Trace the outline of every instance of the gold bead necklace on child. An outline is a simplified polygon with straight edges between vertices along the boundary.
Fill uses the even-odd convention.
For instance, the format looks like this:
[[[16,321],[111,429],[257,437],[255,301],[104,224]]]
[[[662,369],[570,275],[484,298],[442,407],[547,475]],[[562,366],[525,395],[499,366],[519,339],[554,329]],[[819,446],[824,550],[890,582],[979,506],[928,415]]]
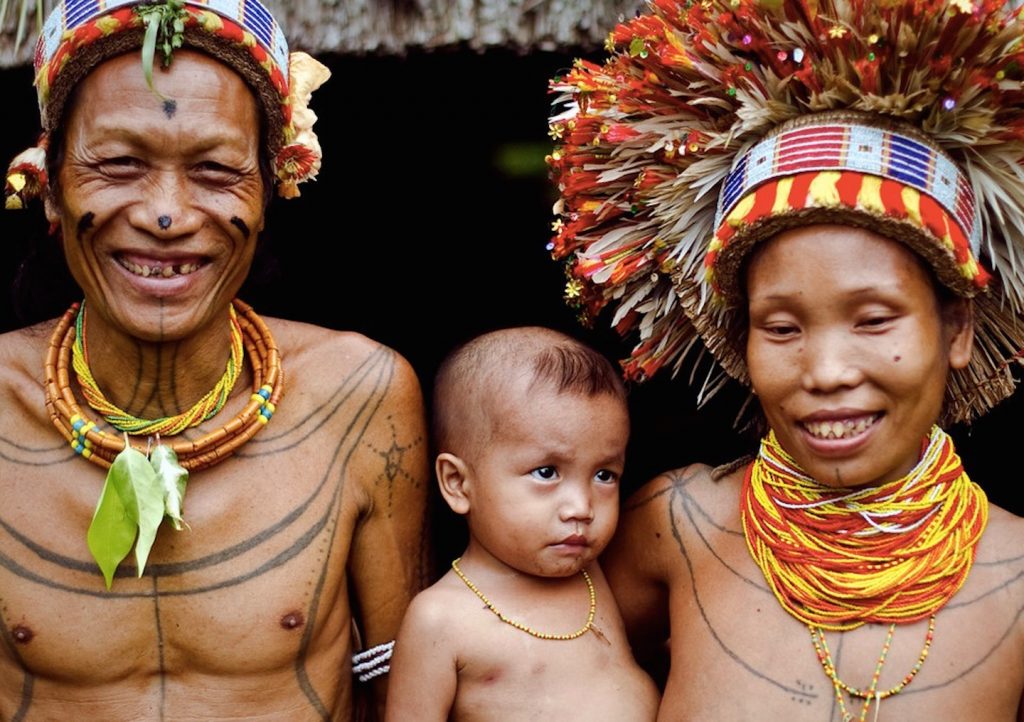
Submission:
[[[503,622],[536,638],[550,640],[572,640],[580,637],[592,629],[596,611],[596,593],[592,580],[585,569],[580,572],[586,584],[589,597],[589,610],[585,625],[575,632],[564,634],[553,634],[537,631],[526,625],[507,617],[497,609],[493,604],[461,570],[458,565],[461,557],[452,561],[451,567],[455,573],[478,598]]]

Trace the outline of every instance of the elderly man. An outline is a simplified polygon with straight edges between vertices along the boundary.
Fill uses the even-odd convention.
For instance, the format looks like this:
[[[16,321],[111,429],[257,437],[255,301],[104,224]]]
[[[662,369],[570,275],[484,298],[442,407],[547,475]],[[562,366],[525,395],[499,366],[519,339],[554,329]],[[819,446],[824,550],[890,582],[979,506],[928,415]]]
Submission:
[[[393,351],[360,336],[260,316],[235,297],[249,270],[271,191],[297,196],[297,183],[316,173],[320,155],[306,103],[327,70],[307,56],[289,55],[282,33],[260,2],[83,3],[67,0],[49,18],[35,58],[45,141],[16,160],[8,177],[8,206],[20,206],[38,192],[84,299],[61,319],[0,336],[3,413],[0,426],[0,718],[10,720],[188,718],[347,719],[353,710],[353,674],[382,691],[390,645],[408,602],[425,581],[426,444],[420,390],[411,367]]]

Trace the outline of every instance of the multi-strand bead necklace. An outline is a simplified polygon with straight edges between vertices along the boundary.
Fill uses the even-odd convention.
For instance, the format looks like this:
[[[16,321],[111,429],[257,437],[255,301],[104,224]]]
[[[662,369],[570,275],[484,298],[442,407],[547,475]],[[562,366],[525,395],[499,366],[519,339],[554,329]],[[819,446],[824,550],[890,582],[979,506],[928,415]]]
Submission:
[[[236,346],[244,348],[253,376],[253,391],[249,403],[234,417],[221,427],[193,441],[179,440],[170,443],[182,466],[190,471],[206,468],[227,457],[256,434],[272,416],[283,391],[283,377],[280,355],[269,329],[251,307],[236,299],[231,310],[232,349],[225,373],[216,387],[190,408],[175,416],[153,420],[139,419],[119,409],[105,398],[92,378],[85,341],[85,319],[79,304],[74,304],[58,322],[52,334],[44,368],[46,405],[54,424],[78,454],[103,467],[108,467],[116,455],[125,448],[121,435],[102,431],[79,405],[71,388],[70,375],[72,365],[88,405],[100,413],[110,426],[133,435],[162,434],[172,436],[212,418],[221,410],[239,375],[243,361],[242,354]]]
[[[760,454],[747,470],[742,491],[741,514],[748,549],[780,604],[788,613],[808,625],[820,663],[833,684],[843,718],[850,720],[843,694],[864,699],[860,719],[864,720],[870,705],[902,691],[922,667],[933,639],[936,612],[961,588],[969,572],[987,520],[987,501],[983,491],[967,477],[948,435],[934,426],[920,462],[903,478],[874,487],[846,489],[825,486],[802,473],[771,432],[762,441]],[[870,622],[889,623],[888,633],[868,688],[858,688],[839,679],[823,630],[848,631]],[[922,652],[910,673],[891,689],[880,691],[877,686],[897,624],[927,619],[929,626]]]

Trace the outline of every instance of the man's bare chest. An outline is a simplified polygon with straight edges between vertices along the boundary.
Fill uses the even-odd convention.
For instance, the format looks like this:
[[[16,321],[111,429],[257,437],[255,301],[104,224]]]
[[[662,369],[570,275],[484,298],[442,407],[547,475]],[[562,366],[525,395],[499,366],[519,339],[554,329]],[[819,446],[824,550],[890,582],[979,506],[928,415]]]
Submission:
[[[233,674],[288,667],[332,613],[346,615],[345,561],[357,513],[343,473],[332,473],[329,455],[273,453],[258,457],[232,459],[194,475],[186,492],[184,516],[190,527],[180,532],[162,524],[143,577],[137,579],[133,556],[128,556],[108,591],[86,545],[86,531],[104,474],[78,458],[37,466],[0,466],[5,502],[0,511],[0,600],[10,655],[36,674],[84,681],[187,669]]]

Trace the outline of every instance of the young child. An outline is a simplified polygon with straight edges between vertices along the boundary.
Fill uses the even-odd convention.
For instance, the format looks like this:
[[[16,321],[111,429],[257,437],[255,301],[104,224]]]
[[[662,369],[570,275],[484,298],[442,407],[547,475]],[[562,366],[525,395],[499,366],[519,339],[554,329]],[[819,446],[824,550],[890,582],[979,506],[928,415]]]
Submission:
[[[442,579],[415,598],[406,615],[395,646],[386,716],[387,721],[563,719],[612,720],[654,720],[658,703],[658,689],[632,658],[618,610],[596,560],[615,530],[629,424],[624,388],[611,364],[597,352],[554,330],[528,327],[497,331],[478,337],[451,353],[439,370],[435,386],[436,472],[443,497],[455,512],[466,516],[470,536],[466,550]]]

